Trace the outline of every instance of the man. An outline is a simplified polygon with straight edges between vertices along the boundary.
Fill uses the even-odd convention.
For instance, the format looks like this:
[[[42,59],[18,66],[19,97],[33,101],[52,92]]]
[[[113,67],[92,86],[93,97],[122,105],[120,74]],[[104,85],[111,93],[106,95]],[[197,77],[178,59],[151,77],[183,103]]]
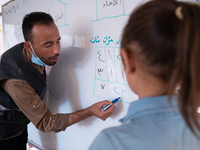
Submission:
[[[42,12],[33,12],[25,16],[23,20],[22,28],[25,41],[24,43],[20,43],[11,48],[2,55],[0,65],[0,81],[1,85],[0,96],[0,148],[5,150],[26,149],[27,137],[27,125],[30,121],[34,124],[36,128],[44,132],[56,132],[65,131],[66,127],[67,127],[84,119],[93,115],[98,117],[105,121],[107,117],[111,115],[114,107],[114,105],[105,112],[101,112],[101,108],[105,105],[110,104],[109,100],[96,103],[89,107],[83,110],[68,114],[57,114],[53,115],[42,101],[46,91],[46,77],[44,67],[46,65],[52,66],[56,63],[60,52],[60,37],[58,29],[50,15]]]

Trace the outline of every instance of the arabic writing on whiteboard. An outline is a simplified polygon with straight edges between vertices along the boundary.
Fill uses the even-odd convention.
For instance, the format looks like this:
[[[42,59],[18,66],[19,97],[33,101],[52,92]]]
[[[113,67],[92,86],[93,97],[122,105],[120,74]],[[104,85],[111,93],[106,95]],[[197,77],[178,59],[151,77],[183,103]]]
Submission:
[[[132,93],[130,89],[129,90],[128,85],[125,79],[125,76],[122,65],[122,61],[120,53],[120,49],[119,47],[103,46],[97,46],[95,49],[95,73],[94,92],[94,96],[111,100],[116,97],[122,97],[122,102],[126,103],[130,103],[134,100],[129,98],[132,97]]]
[[[47,12],[52,16],[58,28],[65,26],[69,26],[68,22],[67,24],[66,13],[66,8],[68,4],[68,3],[63,2],[59,0],[54,0]]]
[[[18,12],[16,11],[20,9],[19,5],[20,4],[16,3],[6,9],[5,12],[5,14],[10,15],[8,14],[14,13]]]
[[[118,0],[107,1],[107,0],[106,1],[103,5],[103,7],[108,6],[116,6],[117,4],[121,3],[121,0],[118,2]]]
[[[55,23],[60,19],[62,19],[64,17],[64,13],[62,13],[58,15],[54,15],[56,16],[53,18]]]
[[[130,14],[126,14],[125,11],[124,0],[96,0],[96,20],[94,20],[91,22],[102,20],[102,19],[113,18],[121,16],[127,16]]]
[[[104,44],[108,46],[109,45],[114,42],[116,44],[121,44],[121,39],[117,40],[116,42],[109,36],[105,36],[102,41],[102,38],[101,40],[99,36],[95,36],[97,37],[93,37],[90,41],[92,43],[97,43],[104,42],[100,44]]]

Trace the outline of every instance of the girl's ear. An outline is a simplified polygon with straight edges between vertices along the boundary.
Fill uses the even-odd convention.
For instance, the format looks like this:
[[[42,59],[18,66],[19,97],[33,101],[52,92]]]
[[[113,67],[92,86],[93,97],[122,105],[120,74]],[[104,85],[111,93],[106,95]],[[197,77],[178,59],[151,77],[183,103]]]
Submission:
[[[136,67],[135,62],[134,55],[123,48],[121,50],[121,55],[124,62],[125,72],[127,73],[131,73],[135,72]]]

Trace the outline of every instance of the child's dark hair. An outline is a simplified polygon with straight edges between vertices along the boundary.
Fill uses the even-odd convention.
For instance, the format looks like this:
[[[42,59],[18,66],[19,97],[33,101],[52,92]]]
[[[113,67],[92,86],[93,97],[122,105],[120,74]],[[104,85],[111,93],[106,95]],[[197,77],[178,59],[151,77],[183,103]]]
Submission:
[[[192,131],[197,135],[196,127],[200,129],[199,119],[197,110],[200,105],[200,16],[200,7],[198,4],[174,1],[175,0],[152,0],[134,10],[129,19],[122,36],[122,41],[121,48],[127,49],[127,52],[131,55],[135,52],[148,69],[149,73],[158,77],[169,83],[167,94],[171,96],[176,87],[177,83],[181,83],[179,94],[179,108],[186,122]],[[134,50],[133,44],[137,44],[140,48],[139,51]]]
[[[44,25],[50,25],[55,22],[54,21],[53,18],[49,14],[42,12],[33,12],[29,14],[28,14],[23,18],[22,29],[25,41],[32,41],[33,36],[32,33],[33,26],[37,24]]]

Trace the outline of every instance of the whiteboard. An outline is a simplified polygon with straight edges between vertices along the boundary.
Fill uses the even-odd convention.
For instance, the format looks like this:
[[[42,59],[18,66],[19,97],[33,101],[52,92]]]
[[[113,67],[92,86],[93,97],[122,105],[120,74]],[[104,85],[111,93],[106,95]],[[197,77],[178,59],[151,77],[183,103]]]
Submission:
[[[28,126],[28,138],[39,145],[48,150],[79,150],[87,150],[97,134],[104,129],[113,126],[121,125],[118,120],[125,116],[130,103],[138,98],[128,87],[123,70],[122,61],[120,55],[120,46],[122,30],[132,10],[144,0],[17,0],[4,6],[2,14],[3,18],[4,46],[6,50],[18,43],[24,41],[21,28],[22,20],[25,14],[35,11],[42,11],[50,13],[59,29],[61,37],[61,52],[57,64],[52,67],[46,67],[47,75],[47,81],[48,89],[44,101],[53,114],[58,113],[68,113],[83,109],[97,102],[105,99],[112,100],[117,97],[122,96],[122,101],[117,103],[114,109],[114,112],[105,122],[95,117],[91,117],[67,128],[66,131],[58,133],[44,133],[39,131],[30,123]]]

